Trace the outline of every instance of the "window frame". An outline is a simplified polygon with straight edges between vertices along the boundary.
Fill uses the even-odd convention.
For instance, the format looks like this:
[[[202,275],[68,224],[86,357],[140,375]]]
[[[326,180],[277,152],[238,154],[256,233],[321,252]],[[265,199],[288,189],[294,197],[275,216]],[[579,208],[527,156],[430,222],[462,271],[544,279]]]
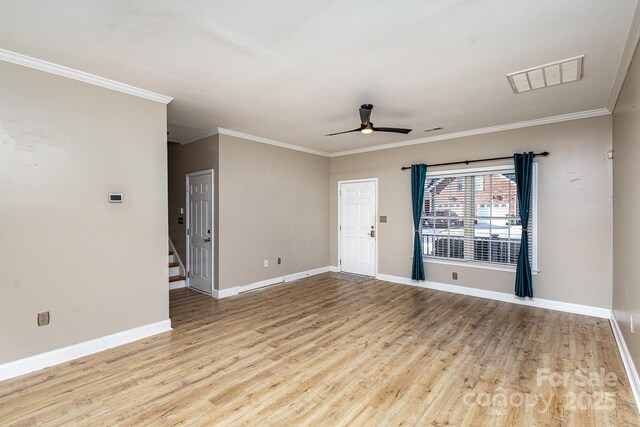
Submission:
[[[538,163],[534,161],[532,171],[531,205],[530,210],[532,229],[529,233],[529,237],[531,241],[531,266],[532,274],[536,275],[539,272],[538,267],[538,173]],[[465,259],[438,257],[422,254],[423,262],[448,265],[456,265],[473,268],[512,272],[516,272],[516,265],[490,262],[474,261],[469,261]],[[426,179],[455,175],[456,177],[477,175],[478,173],[483,174],[487,174],[491,172],[514,171],[513,163],[508,165],[503,165],[457,169],[449,169],[433,171],[427,171]],[[424,236],[421,231],[420,236]]]

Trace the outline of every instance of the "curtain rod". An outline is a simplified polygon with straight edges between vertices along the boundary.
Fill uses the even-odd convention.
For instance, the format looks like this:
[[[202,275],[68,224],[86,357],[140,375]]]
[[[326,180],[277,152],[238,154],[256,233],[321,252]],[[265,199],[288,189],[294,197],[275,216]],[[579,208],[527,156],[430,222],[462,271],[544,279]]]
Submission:
[[[453,165],[460,164],[468,164],[472,163],[481,162],[501,160],[513,159],[513,156],[503,156],[505,157],[500,157],[480,159],[469,160],[452,162],[442,163],[427,165],[427,167],[432,167]],[[534,157],[540,156],[545,157],[549,155],[550,153],[546,151],[539,153],[534,153]],[[411,169],[411,166],[404,166],[400,169],[404,170]]]

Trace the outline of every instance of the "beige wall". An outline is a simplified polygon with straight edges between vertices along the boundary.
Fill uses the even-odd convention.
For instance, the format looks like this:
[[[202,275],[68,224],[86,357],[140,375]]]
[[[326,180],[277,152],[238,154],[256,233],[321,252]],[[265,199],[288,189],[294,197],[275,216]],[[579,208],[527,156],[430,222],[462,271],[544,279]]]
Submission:
[[[185,263],[185,226],[177,224],[178,208],[185,206],[185,173],[215,168],[214,219],[215,264],[214,289],[225,289],[246,285],[312,269],[328,266],[329,240],[327,232],[329,225],[328,196],[329,158],[290,150],[223,135],[218,135],[185,145],[169,144],[169,225],[171,238],[181,258]],[[269,260],[269,267],[264,267],[264,259]],[[282,264],[277,264],[277,258],[282,258]]]
[[[611,148],[611,117],[600,117],[392,149],[355,155],[332,158],[330,163],[331,265],[338,265],[337,218],[337,192],[338,180],[379,177],[379,215],[386,215],[389,222],[378,224],[379,248],[379,273],[410,278],[412,249],[412,222],[409,172],[400,170],[401,166],[413,163],[437,163],[468,159],[509,155],[515,152],[548,150],[552,155],[539,160],[538,207],[539,222],[538,239],[538,265],[541,273],[534,277],[534,296],[541,298],[607,308],[611,308],[612,246],[612,165],[605,155]],[[426,263],[427,280],[508,293],[514,291],[514,274],[510,272]],[[459,273],[459,280],[453,281],[450,274],[455,271]],[[490,162],[480,166],[491,166]]]
[[[640,305],[640,228],[636,225],[637,220],[636,216],[640,215],[640,59],[640,55],[637,50],[625,81],[613,115],[613,147],[615,155],[613,173],[614,220],[613,241],[613,310],[636,368],[640,366]],[[634,317],[636,336],[630,333],[630,315]]]
[[[166,105],[0,61],[0,364],[133,328],[168,319],[166,187]],[[42,328],[36,325],[36,313],[47,310],[51,313],[51,324]],[[108,192],[124,192],[124,204],[108,204]]]
[[[183,146],[172,142],[167,145],[168,157],[169,235],[182,262],[186,265],[186,174],[210,169],[214,169],[214,228],[213,232],[214,254],[219,252],[219,241],[216,237],[218,232],[219,206],[218,199],[218,158],[219,142],[218,134]],[[214,285],[218,280],[218,258],[217,255],[214,259]],[[184,223],[179,225],[178,220],[181,215],[184,219]],[[184,209],[184,214],[180,215],[178,209]]]
[[[329,158],[227,136],[220,135],[219,237],[220,241],[219,274],[220,289],[244,285],[329,265],[329,237],[327,233],[329,226],[329,191],[327,187],[329,176]],[[265,268],[262,262],[269,259],[269,267]],[[276,263],[278,257],[282,258],[282,265]]]

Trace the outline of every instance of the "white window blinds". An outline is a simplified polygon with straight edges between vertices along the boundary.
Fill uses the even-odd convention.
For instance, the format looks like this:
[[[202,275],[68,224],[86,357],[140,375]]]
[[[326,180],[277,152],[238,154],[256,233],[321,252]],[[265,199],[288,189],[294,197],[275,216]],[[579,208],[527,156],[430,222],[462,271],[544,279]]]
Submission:
[[[491,169],[487,168],[447,173],[428,173],[425,184],[422,224],[423,252],[424,257],[440,258],[454,261],[484,263],[515,266],[517,263],[521,240],[522,226],[520,219],[514,168],[501,167]],[[535,220],[536,174],[534,169],[534,178],[529,226],[529,256],[534,270],[536,225]]]

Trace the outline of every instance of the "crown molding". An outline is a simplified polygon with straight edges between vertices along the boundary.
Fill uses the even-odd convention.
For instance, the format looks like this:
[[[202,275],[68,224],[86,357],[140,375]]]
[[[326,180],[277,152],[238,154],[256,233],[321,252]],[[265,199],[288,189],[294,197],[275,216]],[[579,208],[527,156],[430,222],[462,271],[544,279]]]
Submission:
[[[330,153],[257,136],[223,128],[214,128],[188,138],[178,141],[182,145],[197,141],[217,134],[230,136],[265,144],[327,157],[337,157],[402,147],[471,136],[505,131],[510,130],[556,123],[612,114],[607,108],[597,109],[513,123],[458,132],[375,146]]]
[[[194,136],[184,139],[178,142],[182,145],[197,141],[217,134],[229,136],[243,139],[287,149],[298,151],[321,156],[329,157],[329,153],[293,144],[283,142],[232,130],[218,127],[203,132]]]
[[[594,117],[612,114],[609,110],[605,108],[566,114],[537,119],[507,124],[475,129],[434,136],[399,142],[338,152],[330,153],[328,157],[337,157],[402,147],[416,145],[438,141],[454,139],[471,136],[536,126]]]
[[[611,91],[607,107],[609,111],[613,112],[619,96],[640,38],[640,1],[636,3],[636,5],[623,51],[618,67]]]
[[[162,95],[112,80],[67,67],[38,59],[0,48],[0,60],[68,78],[112,90],[165,104],[170,102],[174,99],[168,96]]]
[[[219,128],[214,128],[202,132],[191,137],[183,139],[179,141],[176,141],[181,145],[183,145],[194,142],[219,134]]]
[[[297,145],[261,137],[236,131],[223,128],[218,128],[218,133],[224,135],[250,140],[256,142],[293,150],[321,156],[329,157],[331,155],[327,152],[313,149]]]

